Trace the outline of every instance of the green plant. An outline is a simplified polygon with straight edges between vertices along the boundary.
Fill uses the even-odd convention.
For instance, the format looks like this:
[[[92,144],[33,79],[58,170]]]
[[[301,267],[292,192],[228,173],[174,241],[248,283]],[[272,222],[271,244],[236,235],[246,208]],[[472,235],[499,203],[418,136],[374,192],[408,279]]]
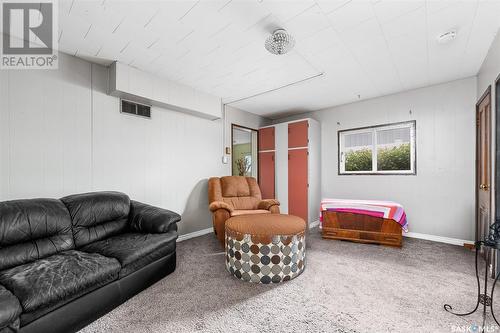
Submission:
[[[388,148],[379,148],[377,158],[377,170],[411,170],[411,156],[410,145],[408,142],[407,144],[403,144],[396,147]]]
[[[346,153],[345,158],[346,158],[345,163],[345,171],[372,171],[372,151],[369,149],[360,149],[362,150],[351,151]]]
[[[250,170],[251,165],[249,161],[249,160],[244,157],[242,157],[236,160],[236,164],[238,171],[238,175],[241,176],[246,176],[247,174]]]

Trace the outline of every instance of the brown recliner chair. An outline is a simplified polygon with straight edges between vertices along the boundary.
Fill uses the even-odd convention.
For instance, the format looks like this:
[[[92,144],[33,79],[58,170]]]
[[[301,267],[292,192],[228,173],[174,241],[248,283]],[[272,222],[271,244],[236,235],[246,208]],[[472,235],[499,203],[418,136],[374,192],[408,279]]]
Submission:
[[[255,178],[251,177],[235,176],[228,176],[219,178],[215,177],[209,179],[208,184],[208,190],[209,208],[213,215],[213,225],[216,236],[223,246],[225,241],[225,222],[232,216],[251,214],[280,213],[278,200],[272,199],[268,199],[262,200],[261,192],[258,184]]]

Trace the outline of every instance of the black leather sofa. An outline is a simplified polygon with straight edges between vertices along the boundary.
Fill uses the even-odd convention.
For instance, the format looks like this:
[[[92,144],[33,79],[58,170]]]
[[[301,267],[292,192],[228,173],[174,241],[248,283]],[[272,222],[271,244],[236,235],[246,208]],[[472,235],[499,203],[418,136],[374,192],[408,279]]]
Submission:
[[[127,195],[117,192],[97,192],[69,196],[61,199],[35,199],[0,202],[0,333],[15,332],[69,332],[76,331],[101,316],[139,292],[175,270],[176,256],[177,223],[181,218],[176,213],[130,200]]]

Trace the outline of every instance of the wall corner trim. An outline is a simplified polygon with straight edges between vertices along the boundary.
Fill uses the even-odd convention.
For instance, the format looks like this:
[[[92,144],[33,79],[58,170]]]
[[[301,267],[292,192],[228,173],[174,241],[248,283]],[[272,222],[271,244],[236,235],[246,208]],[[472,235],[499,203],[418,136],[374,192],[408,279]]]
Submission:
[[[425,234],[419,233],[410,232],[402,234],[404,237],[420,239],[449,244],[454,245],[462,246],[465,244],[474,244],[474,241],[447,237]],[[179,236],[176,242],[182,242],[182,241],[201,236],[208,234],[213,233],[213,227],[208,228],[185,234]],[[317,227],[321,223],[317,220],[310,223],[309,226],[310,229]]]
[[[319,218],[318,220],[313,221],[310,223],[309,224],[309,229],[312,229],[319,226],[320,224]]]
[[[425,234],[419,233],[409,232],[407,233],[403,233],[404,238],[405,237],[414,238],[426,240],[443,243],[455,245],[462,246],[465,244],[474,244],[474,241],[447,237]]]
[[[201,236],[207,234],[211,233],[213,232],[213,228],[211,227],[209,228],[208,228],[185,234],[179,236],[177,240],[177,242],[181,242],[185,240]]]
[[[181,235],[178,237],[177,242],[182,242],[182,241],[201,236],[211,233],[213,233],[213,228],[211,227],[209,228],[208,228],[189,233]],[[319,226],[319,220],[317,220],[310,223],[309,228],[311,229],[316,227]]]

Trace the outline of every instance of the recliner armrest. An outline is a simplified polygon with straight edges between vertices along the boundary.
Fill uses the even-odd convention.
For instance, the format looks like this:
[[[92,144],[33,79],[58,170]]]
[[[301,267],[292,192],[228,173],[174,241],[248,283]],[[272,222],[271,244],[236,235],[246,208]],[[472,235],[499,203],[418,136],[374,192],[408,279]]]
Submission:
[[[220,201],[215,201],[211,203],[210,202],[209,209],[212,212],[214,212],[219,209],[224,209],[231,213],[234,209],[232,206],[224,202]]]
[[[280,204],[281,203],[277,200],[273,199],[263,199],[265,200],[261,200],[258,205],[258,209],[261,209],[268,210],[273,206],[279,206]]]
[[[164,233],[168,232],[171,225],[180,221],[182,216],[174,212],[135,201],[131,200],[131,205],[129,219],[129,224],[131,229],[138,232],[149,233]]]

